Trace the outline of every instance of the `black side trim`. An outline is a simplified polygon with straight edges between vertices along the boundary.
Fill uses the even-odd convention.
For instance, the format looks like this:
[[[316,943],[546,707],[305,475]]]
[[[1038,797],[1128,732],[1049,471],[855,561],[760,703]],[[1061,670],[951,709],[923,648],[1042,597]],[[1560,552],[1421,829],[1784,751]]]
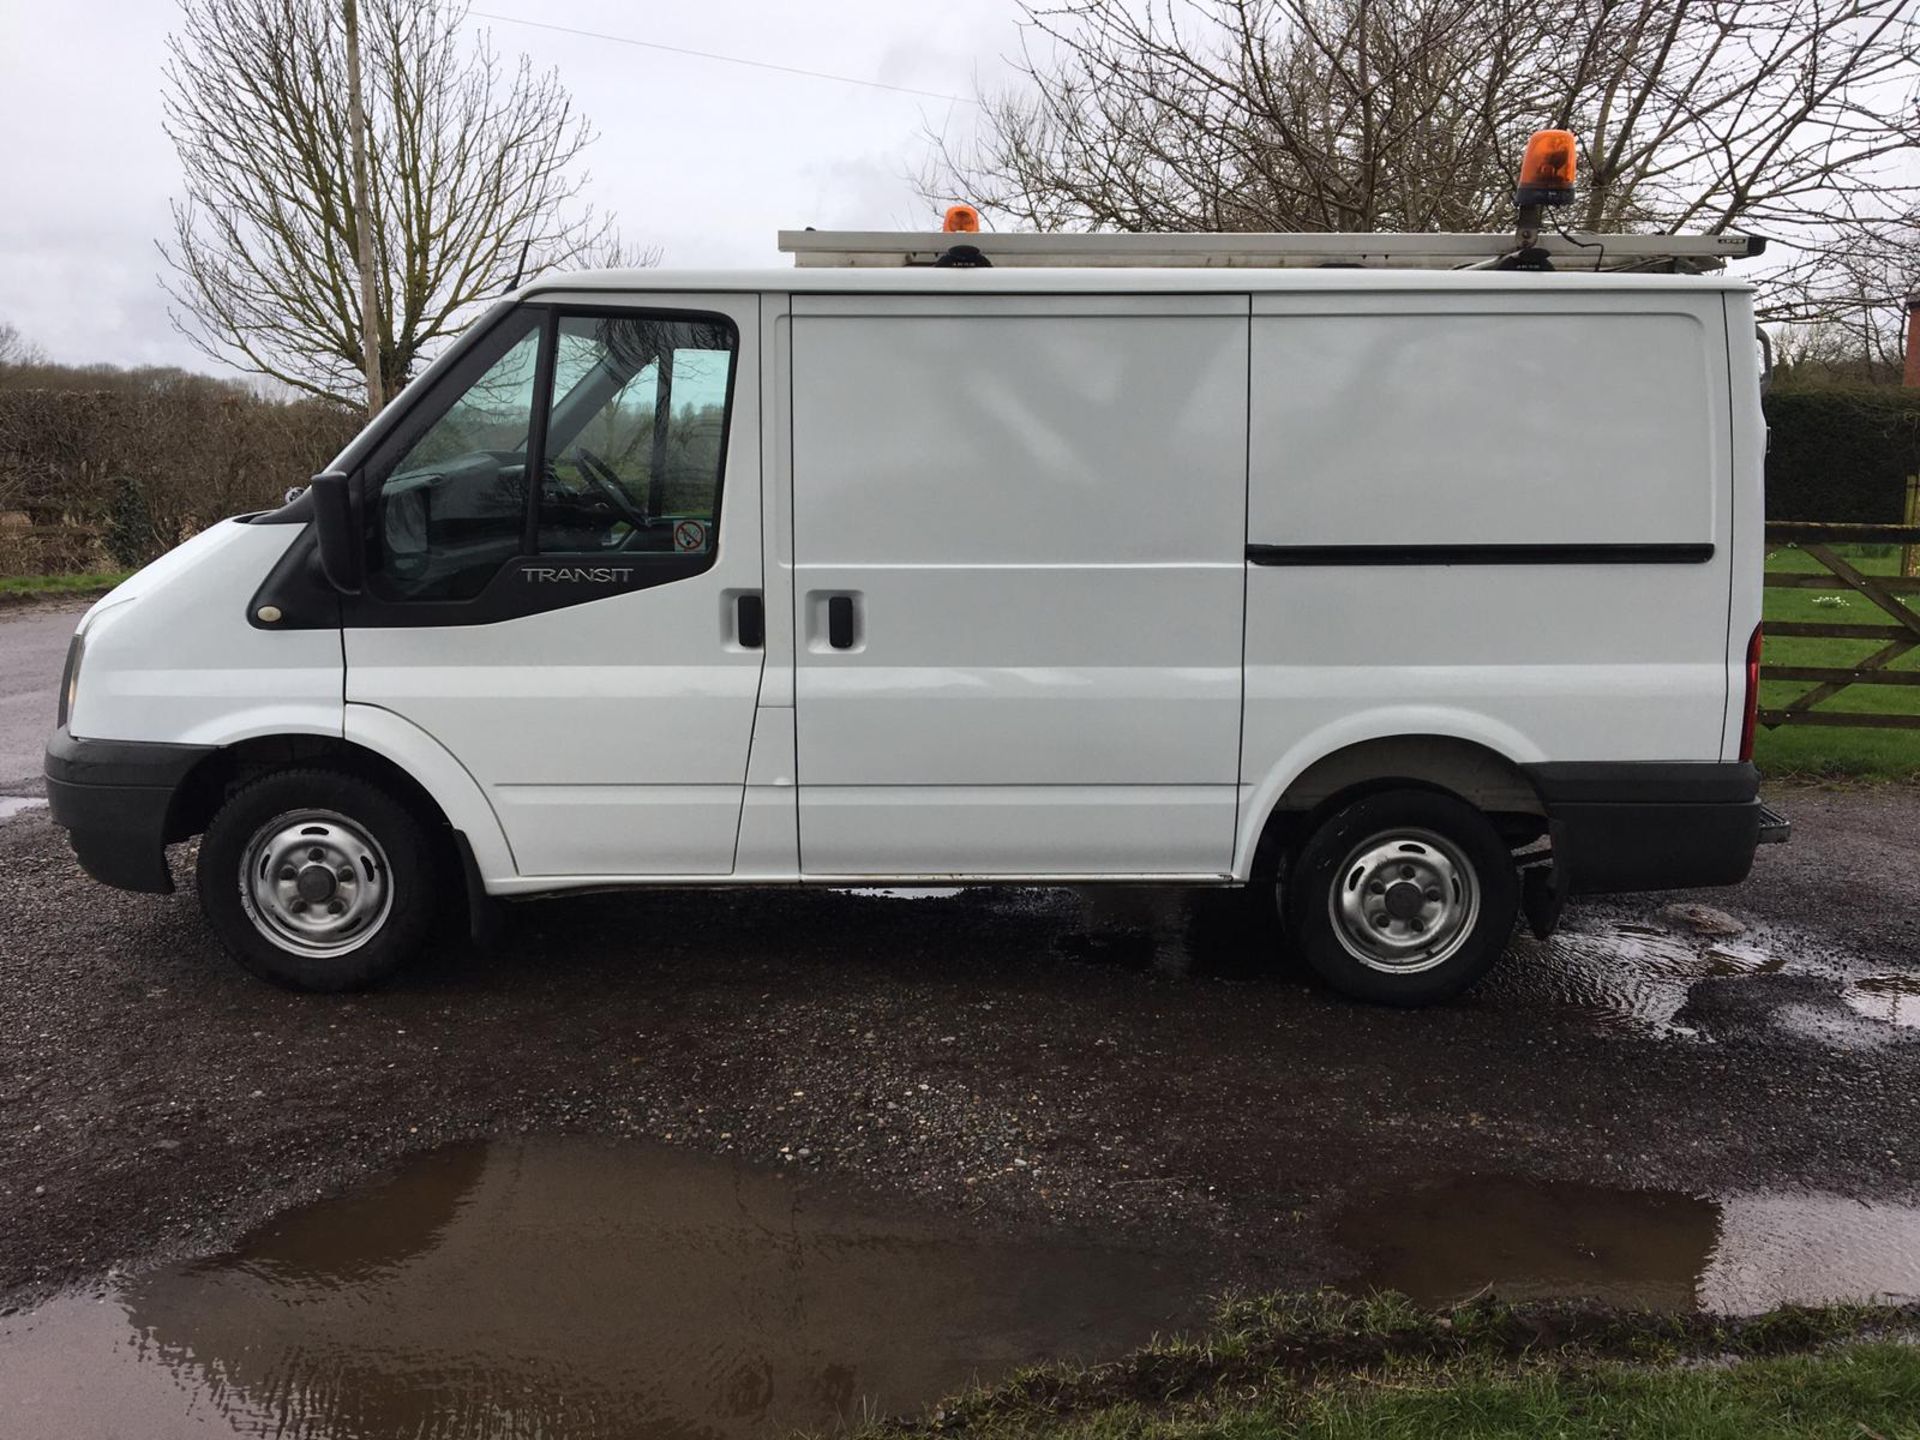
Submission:
[[[1699,803],[1745,803],[1758,798],[1760,777],[1757,767],[1749,763],[1701,761],[1659,762],[1555,762],[1520,765],[1550,810],[1558,805],[1577,803],[1652,804]]]
[[[514,557],[506,562],[478,595],[466,600],[387,601],[370,594],[340,598],[340,622],[351,628],[411,628],[489,624],[600,600],[686,579],[704,572],[716,564],[717,550],[703,552],[604,552],[589,556],[558,554]]]
[[[1699,564],[1711,561],[1716,553],[1714,543],[1700,543],[1327,545],[1295,546],[1249,544],[1245,556],[1250,563],[1261,566],[1539,565],[1595,564]]]
[[[170,893],[174,887],[164,854],[168,815],[178,787],[195,765],[215,747],[144,742],[75,739],[63,726],[47,743],[45,766],[50,812],[55,822],[66,828],[80,865],[97,881],[120,888],[147,893]]]

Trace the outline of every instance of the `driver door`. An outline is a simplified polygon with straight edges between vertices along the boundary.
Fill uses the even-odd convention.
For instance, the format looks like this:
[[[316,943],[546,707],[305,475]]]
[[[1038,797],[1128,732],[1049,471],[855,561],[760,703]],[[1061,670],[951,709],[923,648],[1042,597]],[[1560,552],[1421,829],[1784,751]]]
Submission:
[[[523,876],[728,876],[732,869],[764,650],[750,610],[762,591],[756,296],[647,297],[645,304],[527,305],[507,313],[402,419],[368,462],[359,481],[369,540],[368,592],[345,603],[346,700],[400,714],[451,752],[487,792]]]

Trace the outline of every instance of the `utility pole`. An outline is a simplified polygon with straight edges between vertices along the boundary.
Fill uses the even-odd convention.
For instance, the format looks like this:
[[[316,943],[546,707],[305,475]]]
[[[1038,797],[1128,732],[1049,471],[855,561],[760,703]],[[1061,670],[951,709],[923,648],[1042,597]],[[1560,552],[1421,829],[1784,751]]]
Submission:
[[[378,414],[384,403],[374,271],[374,255],[369,193],[366,124],[363,98],[357,0],[344,0],[353,174],[353,197],[361,310],[362,336],[369,419]]]

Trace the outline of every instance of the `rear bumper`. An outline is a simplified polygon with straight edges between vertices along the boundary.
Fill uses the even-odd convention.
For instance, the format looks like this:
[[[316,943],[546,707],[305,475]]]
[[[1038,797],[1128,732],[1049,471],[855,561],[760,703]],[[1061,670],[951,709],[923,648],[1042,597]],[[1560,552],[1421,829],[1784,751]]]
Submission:
[[[164,854],[169,813],[177,790],[190,772],[215,747],[75,738],[63,726],[47,741],[45,771],[51,818],[69,831],[70,842],[83,869],[96,880],[119,888],[150,893],[169,893],[174,889]]]
[[[1713,762],[1580,762],[1525,766],[1547,809],[1558,889],[1569,895],[1736,885],[1749,874],[1758,844],[1787,839],[1787,823],[1760,803],[1758,772],[1752,764]]]

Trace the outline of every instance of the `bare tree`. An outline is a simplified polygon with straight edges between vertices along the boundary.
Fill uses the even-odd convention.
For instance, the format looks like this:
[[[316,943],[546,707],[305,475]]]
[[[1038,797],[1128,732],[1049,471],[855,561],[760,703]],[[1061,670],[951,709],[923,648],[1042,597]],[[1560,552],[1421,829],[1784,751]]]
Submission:
[[[1539,7],[1508,0],[1172,0],[1074,0],[1052,9],[1024,2],[1022,85],[984,99],[986,125],[971,142],[940,139],[922,189],[930,196],[964,198],[1017,224],[1042,229],[1095,226],[1129,230],[1336,230],[1474,228],[1491,215],[1497,179],[1535,118],[1514,76],[1538,53]]]
[[[528,59],[504,66],[484,36],[468,41],[462,0],[363,0],[361,25],[367,83],[368,215],[355,207],[344,29],[338,0],[182,0],[182,28],[169,42],[165,123],[185,172],[185,196],[174,204],[173,237],[163,245],[177,326],[207,354],[307,393],[351,402],[367,388],[356,253],[363,224],[371,232],[378,320],[380,390],[393,395],[433,344],[459,329],[480,302],[507,288],[516,276],[620,255],[609,221],[581,203],[580,155],[594,137],[553,72],[535,74]]]
[[[0,367],[14,367],[37,366],[45,363],[45,354],[39,347],[29,340],[10,322],[0,320]]]
[[[1918,207],[1913,181],[1920,144],[1920,38],[1913,0],[1091,0],[1025,1],[1020,79],[1010,90],[982,97],[985,120],[972,136],[936,135],[920,188],[930,200],[967,199],[1014,227],[1143,230],[1479,230],[1508,224],[1518,153],[1532,128],[1557,123],[1581,136],[1582,201],[1568,222],[1588,228],[1651,231],[1753,229],[1786,242],[1792,254],[1768,299],[1781,313],[1823,311],[1840,302],[1813,279],[1869,235],[1893,230]]]

